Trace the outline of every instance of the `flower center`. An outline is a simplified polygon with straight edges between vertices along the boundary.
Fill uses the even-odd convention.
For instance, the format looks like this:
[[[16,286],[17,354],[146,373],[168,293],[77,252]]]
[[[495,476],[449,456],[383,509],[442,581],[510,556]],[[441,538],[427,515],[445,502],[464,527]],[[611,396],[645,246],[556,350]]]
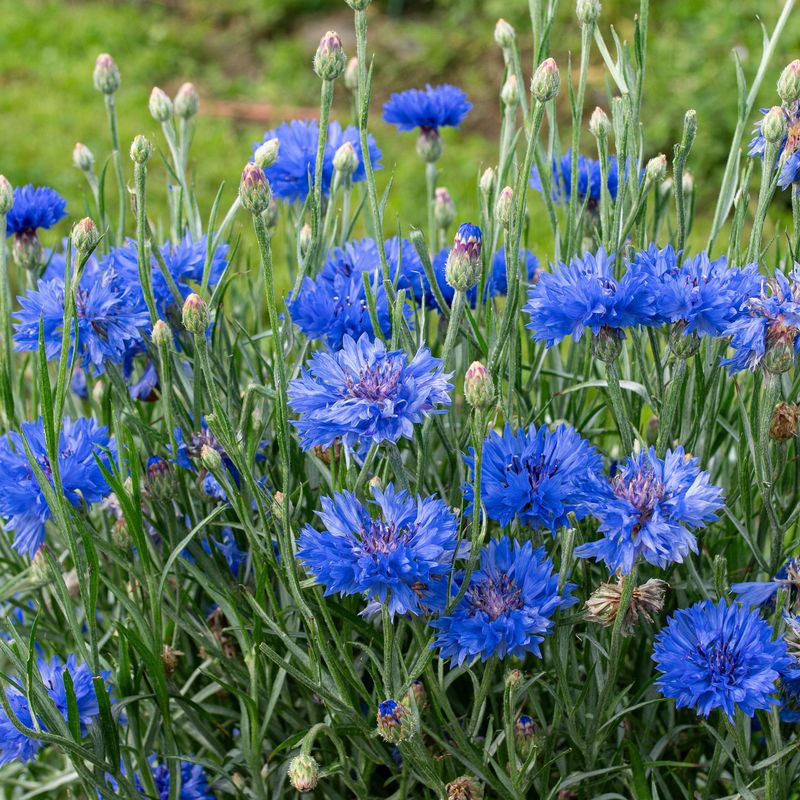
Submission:
[[[512,457],[507,469],[516,474],[527,473],[528,480],[531,490],[535,491],[536,489],[543,480],[551,477],[557,473],[559,467],[558,463],[546,465],[544,455],[540,455],[538,459],[529,457],[520,458],[516,453]]]
[[[368,368],[362,368],[356,380],[349,372],[345,372],[345,397],[366,400],[379,403],[385,400],[394,393],[398,384],[402,367],[400,361],[385,359]]]
[[[730,679],[734,672],[736,667],[736,655],[731,649],[728,643],[714,642],[706,651],[702,646],[697,645],[697,651],[701,658],[705,658],[707,662],[709,670],[713,676],[726,680]]]
[[[366,553],[385,555],[394,552],[401,543],[405,543],[409,538],[411,532],[409,528],[397,529],[394,523],[388,524],[382,520],[377,519],[372,521],[369,529],[363,529],[361,541],[362,547]]]
[[[664,485],[651,469],[645,468],[631,478],[627,479],[620,473],[612,478],[611,483],[612,490],[616,496],[628,502],[639,512],[640,518],[638,525],[634,529],[634,533],[638,533],[640,527],[650,519],[656,506],[666,496],[666,490]]]
[[[493,621],[513,610],[522,608],[524,604],[521,595],[521,591],[516,585],[513,579],[507,573],[503,573],[496,578],[484,577],[478,585],[467,592],[468,599],[471,604],[473,612],[482,611]]]

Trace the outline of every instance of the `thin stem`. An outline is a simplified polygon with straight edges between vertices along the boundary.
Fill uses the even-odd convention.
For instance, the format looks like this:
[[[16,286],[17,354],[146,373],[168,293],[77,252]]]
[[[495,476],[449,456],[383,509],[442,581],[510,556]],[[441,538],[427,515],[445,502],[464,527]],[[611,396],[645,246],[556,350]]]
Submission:
[[[663,458],[671,438],[672,427],[678,405],[686,378],[687,368],[687,359],[676,356],[674,363],[675,367],[667,392],[659,419],[658,435],[656,449],[659,458]]]
[[[622,394],[616,362],[606,363],[606,371],[609,395],[611,400],[612,410],[616,421],[625,455],[633,452],[633,441],[630,422],[628,418],[624,398]]]
[[[152,283],[152,273],[149,254],[149,242],[147,236],[146,199],[146,187],[147,167],[145,163],[135,163],[134,169],[136,200],[136,229],[138,246],[137,251],[137,262],[139,279],[150,316],[152,326],[158,318],[155,302]]]
[[[127,197],[127,193],[122,163],[115,103],[113,94],[105,94],[104,96],[112,143],[113,157],[118,189],[118,223],[115,238],[116,245],[120,246],[124,243]]]

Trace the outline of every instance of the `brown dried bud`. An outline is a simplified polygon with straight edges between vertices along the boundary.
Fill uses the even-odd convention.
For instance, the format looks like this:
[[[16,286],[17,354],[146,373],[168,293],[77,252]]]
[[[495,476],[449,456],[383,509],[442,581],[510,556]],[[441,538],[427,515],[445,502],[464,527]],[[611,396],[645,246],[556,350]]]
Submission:
[[[774,408],[770,424],[769,435],[774,441],[783,442],[790,440],[797,435],[798,421],[800,417],[800,405],[795,404],[791,404],[781,401]]]
[[[460,776],[445,786],[448,800],[482,800],[484,795],[482,785],[473,778],[469,776]]]
[[[164,644],[162,649],[161,658],[167,676],[171,676],[177,669],[179,658],[185,654],[183,652],[173,648],[169,644]]]
[[[627,636],[632,633],[640,617],[652,623],[652,615],[662,610],[666,591],[669,587],[668,583],[659,579],[649,579],[647,582],[635,588],[622,625],[622,633]],[[622,578],[615,583],[602,583],[586,603],[586,620],[608,627],[614,624],[619,610],[622,591]]]

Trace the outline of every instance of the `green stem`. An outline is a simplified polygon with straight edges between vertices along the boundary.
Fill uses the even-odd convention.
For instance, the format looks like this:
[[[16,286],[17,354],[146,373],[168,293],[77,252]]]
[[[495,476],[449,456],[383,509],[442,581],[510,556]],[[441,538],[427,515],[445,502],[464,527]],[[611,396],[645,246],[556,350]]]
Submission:
[[[118,225],[115,234],[115,242],[118,247],[124,243],[125,230],[126,207],[128,199],[122,163],[115,103],[113,93],[104,95],[112,143],[113,157],[118,189]]]
[[[620,384],[616,362],[606,363],[607,384],[613,413],[616,420],[625,456],[633,452],[633,441],[630,422],[627,416],[627,412]]]
[[[437,242],[437,234],[434,211],[435,197],[435,186],[437,175],[437,170],[435,162],[427,162],[425,170],[426,174],[427,208],[428,227],[430,247],[432,250],[436,248]]]
[[[8,269],[9,265],[8,252],[6,245],[6,233],[7,223],[5,214],[0,214],[0,324],[2,324],[2,347],[0,347],[0,393],[2,397],[5,427],[7,429],[15,424],[15,418],[13,392],[11,380],[12,350],[12,333],[10,311],[11,305]]]
[[[767,142],[762,163],[762,176],[759,194],[747,256],[746,263],[753,263],[760,259],[763,228],[769,205],[776,188],[776,182],[773,178],[779,147],[777,143]]]
[[[146,200],[146,188],[147,166],[143,163],[135,163],[134,169],[136,200],[136,229],[138,245],[137,250],[137,262],[139,278],[145,300],[150,316],[151,325],[155,324],[158,317],[155,302],[152,283],[152,273],[147,235]]]
[[[687,359],[676,356],[674,363],[675,367],[666,395],[659,421],[656,451],[659,458],[663,458],[671,439],[672,427],[678,405],[686,378],[687,370]]]

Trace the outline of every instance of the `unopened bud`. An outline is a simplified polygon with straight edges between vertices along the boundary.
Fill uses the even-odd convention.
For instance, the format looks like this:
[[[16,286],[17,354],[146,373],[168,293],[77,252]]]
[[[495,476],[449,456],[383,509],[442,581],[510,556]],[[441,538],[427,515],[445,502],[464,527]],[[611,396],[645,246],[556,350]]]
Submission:
[[[604,363],[609,364],[614,363],[620,354],[622,347],[622,333],[617,329],[604,325],[597,334],[593,335],[591,342],[592,353],[597,358]]]
[[[147,460],[146,471],[145,470],[146,480],[145,486],[148,496],[158,500],[169,500],[173,495],[175,486],[174,471],[169,461],[159,456],[153,456]]]
[[[45,553],[45,544],[38,548],[33,557],[31,563],[31,570],[30,574],[32,581],[36,584],[42,584],[49,583],[52,579],[51,573],[47,561]]]
[[[475,778],[468,776],[461,776],[445,785],[447,800],[482,800],[484,796],[483,787]]]
[[[357,11],[364,11],[370,4],[372,0],[346,0],[347,4],[353,9]]]
[[[434,217],[437,227],[442,230],[448,229],[452,224],[455,218],[455,207],[449,191],[443,187],[439,187],[435,189],[434,204]]]
[[[75,167],[84,172],[89,172],[93,169],[94,163],[94,156],[90,149],[85,145],[81,143],[76,143],[73,150],[73,163]]]
[[[459,228],[454,239],[454,245],[447,258],[445,273],[447,283],[455,290],[466,292],[478,283],[481,271],[481,253],[482,233],[479,227],[470,223],[463,223]]]
[[[491,375],[483,364],[475,360],[465,372],[464,389],[465,399],[470,406],[477,409],[484,409],[490,406],[494,400],[495,388]]]
[[[272,138],[261,144],[256,150],[254,156],[254,163],[264,171],[276,163],[279,157],[280,143],[277,138]]]
[[[488,167],[482,174],[479,181],[479,188],[484,198],[489,199],[494,189],[496,174],[495,170],[491,167]]]
[[[655,446],[657,442],[659,430],[659,418],[653,414],[648,421],[645,433],[645,438],[648,446]]]
[[[383,481],[379,475],[374,475],[370,479],[369,484],[372,488],[383,489]]]
[[[554,58],[548,58],[538,66],[533,76],[531,83],[531,90],[534,97],[538,102],[543,103],[547,102],[557,96],[560,85],[560,73]]]
[[[359,70],[358,59],[355,57],[351,57],[346,66],[343,78],[345,86],[349,91],[355,93],[358,89],[358,76]]]
[[[413,695],[413,701],[419,711],[424,710],[427,706],[428,701],[424,681],[417,679],[412,682],[410,687],[405,694],[402,702],[406,707],[411,708],[411,699]]]
[[[376,720],[378,733],[385,741],[395,744],[408,740],[412,737],[414,728],[412,715],[402,704],[389,698],[379,704]]]
[[[605,111],[597,106],[591,116],[589,126],[590,131],[595,138],[599,140],[606,140],[611,130],[611,123]]]
[[[510,109],[516,109],[520,102],[520,96],[518,82],[516,76],[511,73],[508,77],[501,90],[501,99],[505,106]]]
[[[781,143],[786,135],[787,129],[787,122],[785,113],[780,106],[773,106],[764,117],[761,129],[763,136],[768,143],[777,144]]]
[[[593,24],[597,19],[601,12],[601,3],[597,0],[577,0],[576,7],[576,15],[581,25]]]
[[[665,154],[661,154],[649,160],[646,166],[645,173],[646,181],[652,185],[662,183],[666,177],[667,171],[667,160]]]
[[[120,73],[115,61],[109,54],[103,53],[97,57],[93,75],[94,85],[96,89],[104,94],[109,95],[114,94],[119,87],[121,82]]]
[[[440,135],[437,129],[433,128],[421,128],[419,134],[416,146],[417,154],[427,163],[434,163],[441,157],[443,150],[443,143]]]
[[[310,224],[305,223],[302,227],[299,233],[298,238],[299,249],[301,257],[305,257],[308,253],[312,243],[313,233]]]
[[[512,186],[505,186],[499,194],[495,208],[495,217],[498,224],[505,228],[509,227],[512,219],[514,200],[514,194]]]
[[[14,200],[14,195],[13,188],[8,180],[5,176],[0,175],[0,214],[7,214],[13,206]]]
[[[504,49],[510,48],[514,43],[516,34],[512,25],[505,20],[501,18],[496,23],[494,34],[494,39],[498,46]]]
[[[334,169],[345,179],[350,178],[355,172],[359,165],[359,159],[354,147],[350,142],[346,142],[339,147],[334,155],[333,162]]]
[[[261,167],[253,163],[248,163],[243,169],[240,185],[240,197],[242,206],[253,214],[260,214],[267,210],[272,196],[270,185]]]
[[[78,254],[86,255],[92,252],[98,244],[100,237],[99,231],[91,218],[86,217],[75,224],[72,230],[71,235],[72,244]]]
[[[344,71],[346,64],[346,59],[338,33],[329,30],[322,38],[314,58],[314,70],[320,79],[328,81],[335,81]]]
[[[176,115],[180,118],[185,119],[189,119],[193,117],[198,113],[200,100],[198,92],[192,83],[187,82],[180,87],[174,99],[174,110]]]
[[[222,463],[222,459],[218,450],[206,444],[204,444],[201,449],[200,454],[200,461],[204,468],[213,473],[214,473],[221,469]]]
[[[171,348],[173,343],[173,335],[170,326],[160,318],[154,323],[151,335],[152,343],[158,347],[164,347]]]
[[[21,231],[15,235],[12,250],[12,254],[15,262],[20,268],[32,271],[38,270],[43,262],[43,248],[36,232],[34,231]]]
[[[523,757],[527,756],[535,745],[536,741],[536,726],[533,718],[525,714],[521,714],[515,722],[514,729],[514,736],[518,751]]]
[[[156,120],[163,123],[169,121],[173,114],[173,107],[172,102],[166,93],[158,87],[154,87],[151,92],[149,100],[149,110],[152,117]]]
[[[140,134],[135,137],[130,148],[130,156],[133,161],[138,164],[145,164],[151,157],[153,150],[151,143],[146,137]]]
[[[182,322],[185,329],[191,333],[200,335],[205,333],[208,327],[210,319],[209,312],[206,302],[197,294],[192,293],[185,300],[182,310]]]
[[[319,775],[319,766],[316,760],[312,756],[304,754],[300,754],[290,762],[287,774],[292,787],[298,792],[303,793],[312,791],[317,787]]]
[[[782,72],[777,83],[777,90],[778,94],[785,105],[789,105],[800,99],[800,60],[793,60]]]
[[[777,403],[773,411],[770,424],[769,435],[773,440],[781,442],[789,441],[797,435],[798,423],[798,418],[800,418],[800,406],[781,401]]]

